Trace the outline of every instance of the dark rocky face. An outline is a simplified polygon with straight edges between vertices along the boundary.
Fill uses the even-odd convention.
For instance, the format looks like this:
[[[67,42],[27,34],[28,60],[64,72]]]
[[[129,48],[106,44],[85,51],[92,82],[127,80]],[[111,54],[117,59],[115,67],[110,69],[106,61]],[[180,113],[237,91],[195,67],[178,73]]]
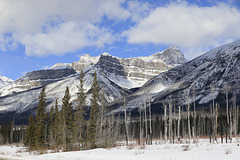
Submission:
[[[120,76],[127,76],[127,74],[124,69],[123,66],[119,60],[119,59],[116,58],[111,56],[105,55],[101,55],[101,56],[97,64],[96,65],[97,67],[102,69],[105,72],[114,73]]]
[[[72,68],[64,68],[66,69],[62,69],[50,70],[52,69],[46,70],[42,70],[29,72],[25,74],[25,75],[14,82],[15,84],[20,85],[28,85],[32,87],[30,88],[33,88],[46,85],[48,84],[62,79],[76,73],[76,71]]]
[[[96,65],[97,67],[102,69],[104,72],[113,73],[119,76],[123,76],[128,77],[134,79],[149,79],[176,66],[177,66],[186,62],[186,60],[180,50],[176,48],[172,47],[170,47],[170,48],[161,53],[157,53],[153,55],[148,57],[124,58],[119,58],[108,55],[101,55],[100,59]]]

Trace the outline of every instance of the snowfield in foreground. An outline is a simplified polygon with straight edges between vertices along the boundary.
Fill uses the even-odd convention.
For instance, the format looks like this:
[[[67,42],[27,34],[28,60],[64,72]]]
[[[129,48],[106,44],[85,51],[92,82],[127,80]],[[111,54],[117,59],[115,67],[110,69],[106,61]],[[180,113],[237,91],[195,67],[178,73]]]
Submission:
[[[149,159],[153,160],[157,159],[162,160],[188,160],[192,159],[197,160],[240,160],[240,148],[239,144],[240,142],[236,140],[232,143],[222,144],[210,144],[208,139],[204,140],[202,139],[197,143],[193,144],[158,144],[160,142],[155,142],[156,144],[152,145],[148,145],[144,147],[138,146],[124,146],[108,149],[97,149],[82,151],[66,152],[52,153],[37,155],[33,152],[25,152],[25,149],[21,147],[11,146],[0,146],[0,160],[144,160]]]

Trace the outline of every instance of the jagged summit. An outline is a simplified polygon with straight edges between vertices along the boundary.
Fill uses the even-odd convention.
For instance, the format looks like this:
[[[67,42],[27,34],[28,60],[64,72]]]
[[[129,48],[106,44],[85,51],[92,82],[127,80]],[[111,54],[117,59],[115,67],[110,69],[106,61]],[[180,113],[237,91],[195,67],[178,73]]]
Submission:
[[[105,52],[100,55],[106,56],[110,56],[110,54],[106,52]]]
[[[172,46],[167,49],[161,52],[156,53],[153,55],[151,55],[155,58],[162,59],[166,64],[171,66],[174,67],[186,62],[187,62],[187,61],[184,56],[181,52],[180,49],[175,46]]]
[[[53,67],[58,66],[65,65],[69,65],[75,69],[76,71],[80,71],[82,68],[86,68],[87,66],[97,64],[99,61],[101,57],[113,57],[111,58],[117,59],[122,63],[124,63],[124,61],[128,61],[130,62],[137,61],[141,60],[145,62],[159,62],[164,63],[171,66],[170,68],[171,68],[184,63],[187,61],[184,56],[181,52],[180,49],[175,46],[172,46],[161,52],[158,52],[152,55],[144,57],[139,57],[125,58],[121,58],[114,56],[113,56],[106,52],[103,53],[98,56],[94,57],[89,55],[90,54],[85,54],[81,56],[78,62],[68,63],[69,64],[63,63],[59,63],[54,65]],[[102,58],[103,61],[104,58]]]

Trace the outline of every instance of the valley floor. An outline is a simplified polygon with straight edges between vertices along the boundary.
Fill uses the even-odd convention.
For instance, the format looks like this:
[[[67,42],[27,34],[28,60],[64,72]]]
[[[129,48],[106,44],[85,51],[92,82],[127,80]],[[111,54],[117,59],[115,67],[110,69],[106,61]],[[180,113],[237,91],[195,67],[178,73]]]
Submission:
[[[154,145],[147,145],[144,147],[131,145],[126,147],[127,146],[120,146],[115,148],[107,149],[97,149],[82,151],[65,152],[51,153],[49,150],[49,153],[39,155],[34,152],[25,152],[26,148],[14,146],[0,146],[0,160],[144,160],[149,159],[153,160],[157,159],[162,160],[188,160],[192,159],[197,160],[240,160],[240,143],[238,140],[234,140],[233,143],[221,144],[210,144],[208,139],[200,139],[199,142],[190,144],[172,144],[166,143],[161,145],[159,141],[156,141]]]

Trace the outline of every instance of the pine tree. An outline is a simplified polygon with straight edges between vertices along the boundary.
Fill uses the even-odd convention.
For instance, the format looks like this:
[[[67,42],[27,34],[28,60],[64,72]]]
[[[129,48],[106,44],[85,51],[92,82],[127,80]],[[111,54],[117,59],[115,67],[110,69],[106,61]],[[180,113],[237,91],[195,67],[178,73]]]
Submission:
[[[95,71],[93,82],[92,85],[92,94],[91,109],[90,114],[89,125],[88,138],[90,145],[91,148],[95,148],[96,147],[95,144],[96,128],[98,112],[99,112],[99,106],[98,102],[99,96],[99,85],[97,81],[97,75]]]
[[[61,114],[58,109],[58,101],[56,98],[55,105],[55,118],[53,126],[53,135],[56,146],[57,148],[58,146],[58,145],[62,144],[62,129],[61,131],[62,123]]]
[[[48,135],[49,139],[48,140],[51,146],[52,146],[54,142],[53,133],[53,128],[55,116],[54,115],[54,110],[53,105],[50,110],[49,118],[48,123],[49,124],[48,127]]]
[[[36,143],[36,147],[39,148],[43,148],[44,146],[44,144],[46,140],[46,135],[45,137],[46,129],[46,99],[45,88],[44,86],[40,94],[39,98],[39,102],[38,107],[36,113],[37,111],[36,120],[36,128],[35,133]]]
[[[73,110],[72,103],[70,103],[71,96],[68,87],[66,87],[66,89],[64,97],[62,99],[62,122],[63,122],[62,126],[63,136],[62,138],[63,142],[64,150],[70,150],[71,148],[71,146],[70,145],[73,139],[73,124],[74,120],[73,115]]]
[[[75,125],[75,130],[74,128],[76,142],[80,143],[79,144],[79,150],[80,148],[80,144],[84,145],[83,144],[85,140],[84,133],[85,128],[84,128],[86,124],[85,118],[86,114],[85,107],[86,109],[86,94],[84,92],[84,87],[83,89],[84,83],[84,77],[85,75],[82,69],[80,76],[79,81],[80,79],[80,83],[79,87],[77,84],[78,91],[77,94],[76,104],[77,102],[76,111],[74,115]]]
[[[29,146],[30,150],[35,147],[35,135],[34,137],[35,131],[35,122],[32,115],[31,115],[28,120],[28,126],[26,130],[27,130],[26,133],[26,138],[24,144],[25,146]]]

